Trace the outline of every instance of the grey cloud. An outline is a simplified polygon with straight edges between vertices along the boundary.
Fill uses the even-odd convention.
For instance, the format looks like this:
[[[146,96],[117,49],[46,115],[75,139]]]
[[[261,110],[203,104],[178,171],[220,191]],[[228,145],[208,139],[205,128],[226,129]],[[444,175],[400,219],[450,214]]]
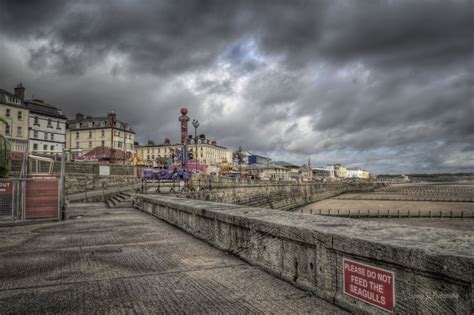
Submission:
[[[0,88],[8,88],[21,81],[27,86],[27,94],[32,92],[63,108],[69,116],[78,111],[99,116],[112,109],[135,127],[142,142],[148,139],[178,138],[177,119],[180,107],[189,106],[191,116],[201,121],[200,131],[233,149],[241,145],[246,149],[303,164],[311,154],[316,164],[340,161],[349,164],[357,163],[377,172],[402,172],[419,168],[424,171],[449,170],[465,170],[474,167],[466,156],[474,139],[473,108],[474,104],[473,77],[474,58],[472,36],[474,13],[472,1],[231,1],[39,1],[0,1],[0,37],[2,50]],[[192,88],[185,82],[190,75],[195,81]]]

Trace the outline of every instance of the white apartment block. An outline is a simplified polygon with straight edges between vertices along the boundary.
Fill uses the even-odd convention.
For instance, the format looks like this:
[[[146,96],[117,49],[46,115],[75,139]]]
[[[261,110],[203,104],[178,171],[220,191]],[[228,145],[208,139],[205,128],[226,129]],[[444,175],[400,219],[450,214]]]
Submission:
[[[40,154],[58,154],[62,152],[64,148],[66,139],[66,124],[67,118],[63,115],[61,110],[56,107],[50,105],[41,100],[36,99],[28,101],[24,101],[29,110],[29,152]]]

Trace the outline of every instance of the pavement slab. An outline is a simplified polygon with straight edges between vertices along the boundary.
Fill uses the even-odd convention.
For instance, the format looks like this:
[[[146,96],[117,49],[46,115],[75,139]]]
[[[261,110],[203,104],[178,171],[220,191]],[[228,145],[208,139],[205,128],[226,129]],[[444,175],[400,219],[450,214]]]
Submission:
[[[347,312],[263,271],[233,256],[219,250],[156,218],[133,209],[120,209],[99,215],[64,221],[5,227],[0,227],[0,264],[0,314],[37,313],[65,313],[72,314],[109,313],[113,314],[148,313],[292,313],[343,314]]]

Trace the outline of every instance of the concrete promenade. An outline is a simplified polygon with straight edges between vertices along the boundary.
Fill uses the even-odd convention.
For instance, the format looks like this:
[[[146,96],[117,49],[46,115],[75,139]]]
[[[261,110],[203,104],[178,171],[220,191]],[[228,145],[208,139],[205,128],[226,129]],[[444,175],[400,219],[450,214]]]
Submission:
[[[265,272],[219,250],[154,217],[132,209],[109,210],[99,215],[61,222],[39,223],[24,226],[0,227],[0,314],[21,313],[230,313],[300,313],[336,314],[345,312],[337,307],[270,275]]]

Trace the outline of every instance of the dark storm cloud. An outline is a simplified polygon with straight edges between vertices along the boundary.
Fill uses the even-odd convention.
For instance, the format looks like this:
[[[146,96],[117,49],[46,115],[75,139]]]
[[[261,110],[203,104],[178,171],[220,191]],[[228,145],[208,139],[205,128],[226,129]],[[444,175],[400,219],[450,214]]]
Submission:
[[[322,45],[322,52],[330,58],[352,59],[354,58],[373,59],[379,66],[424,65],[440,66],[440,60],[444,64],[452,62],[459,62],[458,57],[472,54],[472,31],[474,24],[471,1],[360,1],[345,3],[339,6],[334,6],[327,20],[331,30],[326,35]]]
[[[49,1],[0,1],[1,88],[8,88],[20,81],[27,83],[27,93],[34,92],[61,106],[71,115],[78,111],[99,116],[112,109],[136,128],[140,140],[171,138],[177,133],[176,121],[179,107],[188,106],[191,114],[202,122],[201,131],[234,149],[240,145],[247,149],[301,163],[311,154],[317,165],[336,161],[360,165],[379,172],[406,171],[466,170],[474,167],[471,144],[474,140],[473,42],[474,10],[472,1],[222,1],[127,1]]]

